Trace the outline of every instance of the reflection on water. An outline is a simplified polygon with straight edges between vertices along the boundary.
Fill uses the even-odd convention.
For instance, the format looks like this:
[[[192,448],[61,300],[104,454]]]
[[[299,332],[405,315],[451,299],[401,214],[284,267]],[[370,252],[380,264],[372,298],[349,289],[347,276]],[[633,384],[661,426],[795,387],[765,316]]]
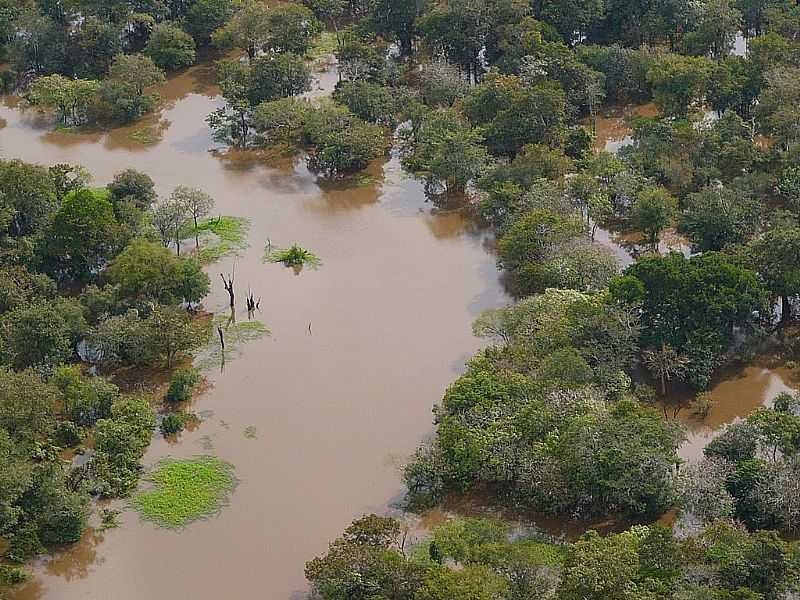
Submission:
[[[684,459],[693,461],[702,458],[703,449],[721,430],[725,425],[749,414],[761,406],[770,405],[776,396],[783,392],[795,393],[800,385],[795,373],[785,368],[771,368],[756,365],[746,367],[721,381],[708,392],[713,405],[710,412],[702,421],[683,410],[678,416],[687,428],[687,440],[680,449],[679,453]]]

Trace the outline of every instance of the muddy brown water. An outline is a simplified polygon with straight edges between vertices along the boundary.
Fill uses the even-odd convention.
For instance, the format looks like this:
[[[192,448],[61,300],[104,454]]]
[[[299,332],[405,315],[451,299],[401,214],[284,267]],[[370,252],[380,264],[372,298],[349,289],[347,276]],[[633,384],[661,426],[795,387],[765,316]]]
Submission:
[[[507,303],[491,253],[491,236],[456,211],[438,211],[427,202],[420,184],[404,174],[396,159],[372,166],[358,185],[323,185],[298,158],[271,165],[249,154],[219,155],[203,119],[220,104],[207,66],[199,66],[171,79],[162,91],[165,109],[145,122],[110,132],[52,132],[50,120],[32,111],[21,111],[13,98],[0,105],[0,156],[47,164],[66,162],[85,165],[101,186],[126,167],[148,172],[163,195],[179,184],[203,188],[217,199],[216,212],[250,218],[250,248],[242,257],[211,266],[212,292],[205,306],[223,312],[228,302],[218,273],[235,271],[239,296],[238,319],[245,319],[244,294],[249,286],[262,300],[260,317],[272,334],[244,347],[243,356],[208,374],[213,387],[193,402],[192,410],[205,415],[205,422],[173,444],[156,436],[143,462],[148,466],[163,457],[211,453],[234,464],[240,483],[229,506],[217,517],[196,523],[180,532],[159,529],[126,509],[119,528],[106,531],[89,530],[80,543],[36,562],[31,580],[7,595],[12,600],[269,598],[278,600],[305,597],[307,586],[302,573],[305,561],[322,552],[353,518],[367,512],[386,512],[403,491],[398,466],[431,431],[431,408],[481,343],[471,335],[471,322],[482,310]],[[319,254],[324,264],[316,271],[295,272],[261,260],[266,239],[279,246],[297,242]],[[731,413],[719,416],[720,423],[764,402],[776,386],[746,384],[747,374],[719,392],[723,407],[732,398]],[[157,132],[156,143],[141,144],[130,137],[138,131]],[[336,82],[331,69],[319,75],[321,94]]]
[[[119,529],[88,533],[79,545],[36,564],[32,581],[9,595],[15,600],[53,599],[236,598],[287,599],[306,590],[302,565],[325,548],[353,518],[369,511],[382,512],[403,492],[398,466],[431,430],[431,408],[481,343],[471,335],[471,322],[482,310],[507,303],[493,257],[486,249],[491,238],[458,212],[437,212],[425,199],[421,185],[403,174],[396,160],[373,166],[358,186],[322,186],[300,158],[269,167],[250,155],[217,156],[204,119],[218,104],[208,68],[200,67],[171,80],[163,93],[168,106],[157,118],[107,134],[50,132],[50,122],[33,111],[20,112],[11,102],[0,108],[6,127],[0,131],[0,156],[48,164],[63,162],[84,164],[102,186],[123,168],[135,168],[151,175],[163,195],[179,184],[201,187],[216,198],[217,212],[251,218],[250,248],[235,265],[241,319],[246,319],[244,300],[248,286],[262,299],[260,317],[272,334],[243,347],[243,356],[210,375],[214,387],[194,402],[193,411],[212,411],[201,426],[172,446],[157,436],[144,460],[147,465],[166,455],[182,457],[210,452],[234,464],[240,483],[229,506],[216,518],[193,524],[180,533],[159,529],[125,510]],[[295,272],[260,260],[268,238],[277,246],[298,242],[318,254],[324,264],[316,271]],[[228,301],[218,273],[233,271],[232,258],[210,268],[213,289],[206,307],[223,311]],[[133,141],[129,134],[150,125],[160,128],[161,141],[146,146]],[[255,439],[243,435],[247,427],[255,427]],[[335,80],[327,73],[322,88]]]

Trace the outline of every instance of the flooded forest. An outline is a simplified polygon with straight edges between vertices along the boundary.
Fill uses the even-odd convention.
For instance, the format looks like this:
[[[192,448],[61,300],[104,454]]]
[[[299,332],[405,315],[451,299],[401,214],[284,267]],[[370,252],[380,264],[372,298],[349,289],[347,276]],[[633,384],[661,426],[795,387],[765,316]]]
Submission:
[[[655,599],[772,600],[799,593],[800,351],[796,319],[800,282],[800,8],[786,0],[627,0],[273,1],[249,0],[0,0],[0,544],[0,599],[9,600],[261,597],[270,599],[397,600]]]

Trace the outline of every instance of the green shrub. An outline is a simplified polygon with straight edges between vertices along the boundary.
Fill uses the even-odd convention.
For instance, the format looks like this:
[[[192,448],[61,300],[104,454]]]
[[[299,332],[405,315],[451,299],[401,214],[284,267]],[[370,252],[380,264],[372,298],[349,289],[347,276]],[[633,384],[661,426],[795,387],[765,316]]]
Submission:
[[[28,579],[28,574],[23,568],[4,565],[0,565],[0,584],[7,585],[14,585],[22,583]]]
[[[174,403],[188,401],[192,396],[193,391],[199,381],[199,373],[195,368],[178,369],[173,375],[166,396],[166,401]]]
[[[170,413],[163,418],[160,427],[160,429],[163,435],[177,434],[183,431],[188,416],[184,413],[179,412],[177,413]]]
[[[83,432],[79,426],[70,421],[64,421],[57,424],[54,434],[54,439],[57,445],[67,448],[71,448],[80,444],[84,437]]]

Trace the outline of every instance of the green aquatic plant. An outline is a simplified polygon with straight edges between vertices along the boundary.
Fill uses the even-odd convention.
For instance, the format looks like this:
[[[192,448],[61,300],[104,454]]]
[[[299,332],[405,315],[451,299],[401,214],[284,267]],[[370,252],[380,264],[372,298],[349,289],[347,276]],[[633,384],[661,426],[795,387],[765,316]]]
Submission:
[[[190,414],[182,412],[174,412],[166,415],[162,420],[160,426],[160,431],[164,436],[177,434],[183,431],[187,422],[188,422],[193,418]]]
[[[267,245],[264,258],[265,262],[278,263],[282,263],[288,267],[298,267],[309,266],[314,269],[321,265],[321,261],[319,257],[309,250],[302,248],[298,244],[294,244],[288,248],[272,248],[271,245]]]
[[[243,434],[245,438],[250,439],[255,439],[257,436],[257,428],[254,426],[247,426],[244,430]]]
[[[144,480],[153,484],[154,489],[140,492],[133,497],[132,504],[144,518],[166,528],[179,529],[194,521],[217,514],[229,502],[230,496],[237,484],[232,465],[216,457],[204,455],[182,460],[169,458],[158,462]]]
[[[197,255],[198,260],[205,265],[216,262],[227,256],[241,256],[248,247],[247,239],[250,222],[247,218],[223,215],[213,218],[209,218],[198,223],[197,233],[201,241],[201,247]],[[194,237],[195,233],[193,225],[186,227],[181,234],[184,239]]]

